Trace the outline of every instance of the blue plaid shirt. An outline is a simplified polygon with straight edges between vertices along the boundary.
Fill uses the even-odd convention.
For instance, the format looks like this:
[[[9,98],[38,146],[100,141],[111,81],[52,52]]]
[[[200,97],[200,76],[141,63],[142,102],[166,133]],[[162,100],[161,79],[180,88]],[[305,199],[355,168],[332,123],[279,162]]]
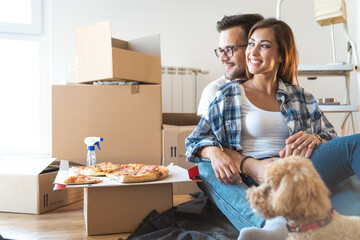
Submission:
[[[245,81],[240,80],[230,82],[221,86],[217,92],[213,101],[210,105],[207,113],[201,119],[197,127],[185,141],[187,161],[192,162],[197,162],[201,160],[194,154],[201,148],[207,146],[216,146],[222,149],[225,147],[241,152],[242,151],[241,140],[241,120],[242,116],[241,111],[241,96],[240,85]],[[285,83],[280,79],[278,79],[278,89],[276,93],[276,98],[282,102],[280,109],[281,114],[288,126],[290,135],[300,131],[304,131],[310,134],[318,134],[324,139],[328,140],[338,137],[333,126],[327,119],[319,108],[317,103],[313,95],[302,88],[301,87]]]

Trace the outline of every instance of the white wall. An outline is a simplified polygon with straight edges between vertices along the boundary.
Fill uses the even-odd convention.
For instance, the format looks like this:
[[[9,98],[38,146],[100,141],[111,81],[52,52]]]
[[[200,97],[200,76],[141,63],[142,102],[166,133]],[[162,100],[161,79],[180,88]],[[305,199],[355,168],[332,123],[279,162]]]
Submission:
[[[217,47],[219,35],[215,28],[216,22],[224,16],[239,13],[260,13],[267,17],[275,17],[277,0],[255,0],[251,1],[239,0],[148,0],[51,0],[52,50],[52,84],[65,84],[67,71],[66,63],[75,61],[75,28],[111,18],[113,37],[128,40],[149,35],[160,33],[161,37],[162,65],[167,66],[206,68],[210,70],[209,75],[199,75],[199,97],[203,87],[210,82],[223,74],[221,65],[212,50]],[[281,18],[293,28],[300,57],[300,64],[324,64],[332,62],[332,55],[330,27],[321,27],[315,22],[314,11],[314,4],[312,0],[301,1],[283,0]],[[342,101],[344,89],[344,78],[332,78],[313,81],[301,79],[301,85],[313,93],[316,98],[325,97],[335,97]],[[359,18],[356,14],[360,9],[356,0],[346,0],[349,32],[355,42],[360,43],[356,39],[357,33],[360,33],[360,24],[356,23]],[[343,32],[342,25],[335,25],[337,56],[338,61],[346,61],[346,43]],[[356,96],[360,89],[357,85],[357,77],[355,73],[351,75],[352,81],[351,93],[353,102],[358,101]],[[338,130],[341,120],[341,114],[328,114],[330,119]],[[359,123],[356,128],[360,130]]]
[[[356,38],[358,40],[354,40],[356,44],[357,48],[358,60],[360,65],[360,51],[359,49],[360,47],[360,14],[355,15],[357,16],[355,20],[358,23],[356,27],[357,31],[356,30],[357,35]],[[359,97],[360,91],[360,66],[359,67],[357,71],[357,77],[352,81],[356,82],[355,80],[357,80],[357,89],[356,87],[353,88],[358,90],[352,95],[356,95],[357,97],[357,104],[359,104],[360,106],[360,95]],[[357,113],[356,116],[357,117],[356,126],[357,132],[360,132],[360,113]],[[357,3],[357,6],[352,9],[355,9],[355,12],[358,13],[360,12],[360,3]]]

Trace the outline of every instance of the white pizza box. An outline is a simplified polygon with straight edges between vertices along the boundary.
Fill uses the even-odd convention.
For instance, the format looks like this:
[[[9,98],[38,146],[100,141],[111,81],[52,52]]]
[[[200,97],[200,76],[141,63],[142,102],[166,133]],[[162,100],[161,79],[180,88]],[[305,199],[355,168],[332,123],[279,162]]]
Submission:
[[[55,161],[55,158],[41,157],[33,158],[29,157],[25,158],[13,157],[7,157],[5,158],[0,158],[0,187],[1,191],[0,206],[0,211],[5,212],[25,213],[34,214],[40,214],[68,204],[81,200],[83,197],[83,191],[80,189],[68,189],[64,191],[53,191],[53,183],[58,172],[59,167],[59,163]]]
[[[190,181],[187,170],[178,166],[171,164],[167,167],[169,170],[169,175],[163,179],[155,181],[139,183],[121,183],[106,177],[98,177],[105,181],[99,184],[77,185],[63,185],[66,177],[76,174],[69,168],[68,161],[62,160],[60,166],[60,170],[55,181],[58,190],[60,185],[68,189],[75,188],[84,188],[84,212],[85,224],[87,235],[96,235],[118,233],[133,232],[141,222],[151,211],[155,210],[160,213],[170,209],[173,205],[173,183],[178,182],[186,182]]]
[[[154,181],[135,183],[121,183],[113,179],[107,177],[97,176],[96,177],[104,181],[103,182],[95,184],[70,185],[65,184],[64,181],[67,177],[77,175],[77,173],[72,170],[69,166],[69,161],[65,160],[60,160],[60,168],[54,182],[58,186],[55,186],[54,190],[58,190],[64,188],[73,188],[96,187],[102,187],[123,186],[146,185],[163,184],[167,183],[188,182],[193,181],[189,178],[187,170],[171,163],[165,168],[169,169],[169,173],[166,178]]]

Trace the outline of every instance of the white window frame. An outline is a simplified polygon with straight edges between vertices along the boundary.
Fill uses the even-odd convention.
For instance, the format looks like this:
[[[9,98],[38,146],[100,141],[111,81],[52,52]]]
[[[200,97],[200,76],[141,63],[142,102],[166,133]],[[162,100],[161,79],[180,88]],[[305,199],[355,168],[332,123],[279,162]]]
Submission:
[[[31,34],[42,34],[42,13],[41,0],[31,0],[31,11],[32,9],[31,16],[31,24],[10,23],[0,22],[0,32],[10,33]]]
[[[29,148],[26,146],[19,146],[16,148],[7,149],[0,146],[0,156],[51,156],[51,84],[49,79],[50,59],[50,51],[49,22],[44,20],[49,19],[50,7],[49,1],[36,0],[32,0],[32,19],[35,21],[31,24],[26,24],[0,23],[0,38],[5,39],[39,41],[39,92],[40,94],[39,99],[40,109],[38,126],[40,124],[40,143],[38,148]]]

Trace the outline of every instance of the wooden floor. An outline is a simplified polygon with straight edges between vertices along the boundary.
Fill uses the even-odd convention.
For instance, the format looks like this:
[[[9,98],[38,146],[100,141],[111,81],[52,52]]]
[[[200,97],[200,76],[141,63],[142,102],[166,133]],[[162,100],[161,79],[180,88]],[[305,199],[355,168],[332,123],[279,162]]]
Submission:
[[[95,236],[86,236],[83,212],[83,201],[80,201],[54,210],[41,215],[6,213],[0,212],[0,235],[5,238],[20,240],[42,240],[46,239],[67,240],[79,240],[83,239],[96,240],[114,240],[121,237],[126,238],[130,233]],[[191,195],[174,195],[174,206],[192,199]]]

